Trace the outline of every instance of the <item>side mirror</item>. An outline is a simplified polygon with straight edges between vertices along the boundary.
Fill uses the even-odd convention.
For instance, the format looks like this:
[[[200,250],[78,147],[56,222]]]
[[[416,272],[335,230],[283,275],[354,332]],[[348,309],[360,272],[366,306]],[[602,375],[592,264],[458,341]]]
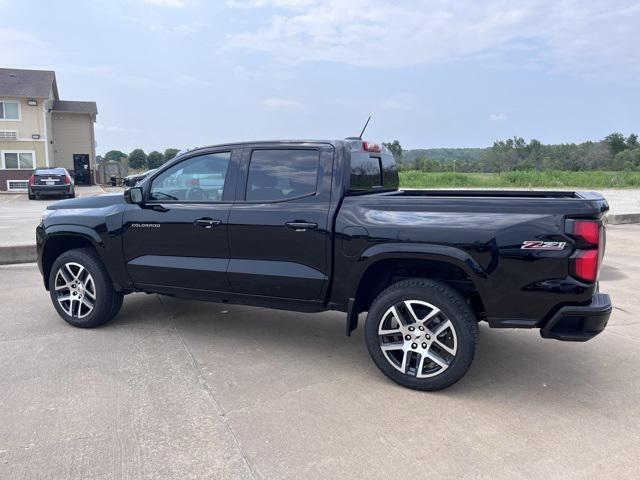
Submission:
[[[132,187],[125,190],[124,195],[126,202],[132,204],[143,204],[143,189],[140,187]]]

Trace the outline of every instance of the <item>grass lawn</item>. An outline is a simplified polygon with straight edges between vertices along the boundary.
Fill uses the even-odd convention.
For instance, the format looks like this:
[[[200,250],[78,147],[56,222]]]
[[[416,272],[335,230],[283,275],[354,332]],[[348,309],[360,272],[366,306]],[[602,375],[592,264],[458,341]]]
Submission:
[[[615,172],[597,171],[573,172],[569,171],[545,171],[541,172],[529,171],[517,171],[501,173],[457,173],[447,172],[437,173],[417,171],[400,171],[400,182],[401,188],[454,188],[458,187],[477,188],[588,188],[640,188],[640,172],[619,171]]]

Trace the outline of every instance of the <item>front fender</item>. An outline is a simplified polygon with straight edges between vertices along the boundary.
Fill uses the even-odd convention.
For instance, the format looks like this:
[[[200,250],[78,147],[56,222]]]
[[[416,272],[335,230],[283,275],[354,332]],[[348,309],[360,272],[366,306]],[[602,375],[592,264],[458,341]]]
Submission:
[[[96,231],[91,228],[82,225],[66,224],[56,224],[45,228],[45,238],[43,243],[43,247],[50,238],[54,236],[65,235],[79,236],[84,237],[92,242],[96,248],[105,244]]]
[[[94,248],[110,276],[112,280],[114,288],[118,291],[130,289],[131,283],[123,264],[121,241],[119,237],[112,237],[105,233],[104,239],[95,229],[81,225],[67,224],[56,224],[45,227],[39,225],[37,233],[38,264],[47,288],[48,270],[56,257],[61,253],[70,249],[90,246]],[[50,245],[51,240],[62,239],[61,241]],[[47,250],[48,245],[53,251]]]

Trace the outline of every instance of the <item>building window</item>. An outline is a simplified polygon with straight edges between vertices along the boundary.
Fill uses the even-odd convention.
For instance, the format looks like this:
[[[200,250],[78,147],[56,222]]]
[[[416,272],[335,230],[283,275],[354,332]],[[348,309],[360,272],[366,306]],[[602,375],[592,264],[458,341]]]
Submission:
[[[10,192],[27,192],[28,188],[28,180],[7,180],[7,191]]]
[[[0,120],[20,120],[20,106],[19,102],[11,101],[0,101]]]
[[[25,151],[2,151],[2,168],[7,169],[34,169],[35,161],[35,153],[31,151],[27,152]]]

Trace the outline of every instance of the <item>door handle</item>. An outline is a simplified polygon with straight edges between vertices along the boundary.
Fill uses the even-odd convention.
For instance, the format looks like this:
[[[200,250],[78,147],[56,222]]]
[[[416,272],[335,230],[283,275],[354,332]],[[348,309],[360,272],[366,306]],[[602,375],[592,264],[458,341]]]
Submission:
[[[198,219],[194,220],[194,224],[203,228],[207,228],[208,229],[221,224],[223,222],[220,220],[208,218],[200,218],[202,219]]]
[[[290,228],[294,229],[296,231],[302,232],[308,230],[316,229],[319,225],[316,223],[301,221],[293,221],[291,222],[286,222],[285,225]]]

